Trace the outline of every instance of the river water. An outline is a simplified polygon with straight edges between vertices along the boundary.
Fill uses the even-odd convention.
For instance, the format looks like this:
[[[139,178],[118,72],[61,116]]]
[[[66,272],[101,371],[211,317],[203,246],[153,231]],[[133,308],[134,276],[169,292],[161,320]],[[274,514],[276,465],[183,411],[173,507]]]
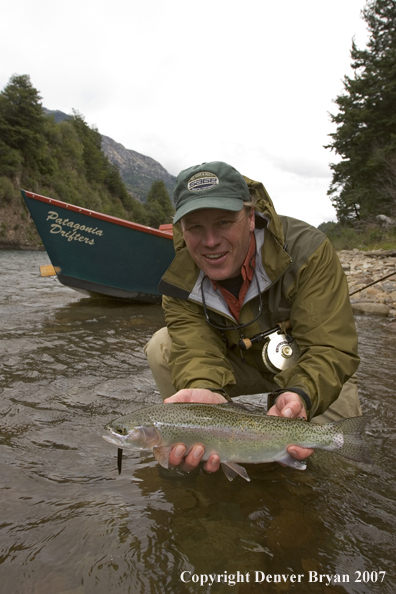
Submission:
[[[359,373],[363,412],[370,415],[366,437],[375,463],[365,468],[329,453],[314,454],[305,473],[275,464],[248,467],[250,484],[238,477],[230,484],[221,472],[208,476],[201,469],[188,475],[160,468],[153,458],[124,452],[123,473],[117,476],[116,449],[102,439],[103,426],[115,417],[161,400],[141,349],[163,322],[161,307],[86,299],[52,279],[39,277],[39,265],[50,263],[45,252],[0,251],[0,490],[0,594],[74,594],[239,593],[394,593],[396,588],[395,421],[395,331],[381,318],[357,317],[362,362]]]

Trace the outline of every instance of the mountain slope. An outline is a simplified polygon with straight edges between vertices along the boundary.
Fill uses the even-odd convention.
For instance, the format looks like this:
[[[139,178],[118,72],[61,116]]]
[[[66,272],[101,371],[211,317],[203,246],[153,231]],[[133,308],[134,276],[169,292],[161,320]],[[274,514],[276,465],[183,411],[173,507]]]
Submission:
[[[128,190],[132,192],[134,196],[138,198],[142,201],[146,200],[147,194],[153,182],[157,180],[163,180],[171,197],[176,178],[167,172],[167,170],[159,163],[150,157],[141,154],[133,150],[125,148],[122,144],[118,143],[109,137],[102,135],[102,149],[110,161],[112,163],[118,166],[122,178]]]
[[[141,154],[131,149],[128,149],[108,136],[102,135],[102,149],[109,161],[118,167],[124,183],[133,196],[144,203],[153,181],[163,180],[170,196],[172,196],[176,178],[170,174],[161,164],[152,158]],[[48,115],[53,116],[57,123],[70,118],[67,114],[58,110],[51,110],[43,108],[44,112]]]

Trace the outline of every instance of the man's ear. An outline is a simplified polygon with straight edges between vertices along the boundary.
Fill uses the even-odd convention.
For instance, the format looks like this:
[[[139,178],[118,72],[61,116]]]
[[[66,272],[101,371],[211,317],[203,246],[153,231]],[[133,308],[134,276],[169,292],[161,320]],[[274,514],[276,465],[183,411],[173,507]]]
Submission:
[[[250,210],[248,217],[249,219],[249,228],[250,232],[253,232],[255,228],[255,211],[253,206]]]

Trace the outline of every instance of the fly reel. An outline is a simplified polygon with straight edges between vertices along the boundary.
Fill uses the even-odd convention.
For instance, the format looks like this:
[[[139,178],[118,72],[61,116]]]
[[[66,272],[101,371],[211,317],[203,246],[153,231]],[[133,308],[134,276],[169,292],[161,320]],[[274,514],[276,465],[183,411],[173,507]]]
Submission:
[[[300,356],[300,350],[295,340],[286,334],[279,332],[275,332],[268,336],[262,350],[262,355],[263,361],[267,368],[275,374],[288,368],[297,363]]]
[[[247,350],[255,343],[264,341],[264,345],[262,351],[262,356],[264,364],[272,373],[276,374],[296,364],[300,356],[300,350],[297,343],[286,331],[290,326],[290,322],[286,321],[267,331],[259,334],[250,339],[240,339],[239,346],[242,351]]]

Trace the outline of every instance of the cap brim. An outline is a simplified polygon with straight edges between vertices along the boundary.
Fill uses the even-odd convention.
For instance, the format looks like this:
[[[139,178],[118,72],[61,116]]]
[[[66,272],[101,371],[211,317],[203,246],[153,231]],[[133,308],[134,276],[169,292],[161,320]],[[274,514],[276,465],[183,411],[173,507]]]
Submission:
[[[177,210],[174,216],[173,223],[177,223],[182,218],[186,215],[194,211],[208,208],[215,209],[227,210],[236,212],[242,210],[244,202],[239,198],[221,198],[217,195],[215,199],[207,197],[197,198],[187,202]]]

